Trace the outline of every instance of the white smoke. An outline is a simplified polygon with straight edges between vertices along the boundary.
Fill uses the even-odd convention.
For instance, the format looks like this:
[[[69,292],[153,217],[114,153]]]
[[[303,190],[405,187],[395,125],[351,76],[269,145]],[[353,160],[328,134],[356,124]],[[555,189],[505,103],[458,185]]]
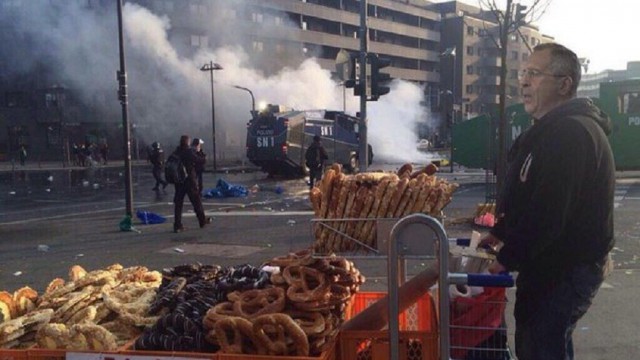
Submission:
[[[263,102],[283,105],[301,110],[312,109],[342,110],[343,106],[343,89],[314,58],[307,59],[295,68],[286,68],[268,77],[256,70],[253,64],[259,57],[248,54],[238,46],[228,45],[211,50],[200,50],[187,57],[172,45],[168,35],[171,28],[170,20],[136,4],[126,3],[123,10],[128,83],[130,121],[138,128],[137,133],[147,144],[159,140],[172,146],[176,144],[180,135],[187,134],[205,139],[205,149],[211,149],[211,102],[210,73],[201,71],[202,65],[211,61],[220,64],[224,69],[214,71],[216,132],[218,157],[232,159],[243,159],[246,134],[246,124],[250,117],[251,103],[250,94],[233,86],[239,86],[251,89],[257,104]],[[37,39],[30,50],[33,58],[22,61],[36,63],[44,56],[61,71],[57,74],[68,88],[77,89],[84,102],[99,108],[104,121],[119,121],[120,107],[116,97],[117,84],[115,75],[119,67],[119,60],[115,7],[99,11],[82,7],[73,2],[52,8],[26,2],[23,16],[16,15],[15,26]],[[423,101],[423,89],[405,81],[394,81],[391,92],[376,102],[369,102],[369,141],[373,147],[376,161],[405,162],[425,162],[427,157],[416,150],[417,136],[417,123],[427,121],[427,111],[420,105]],[[353,96],[351,89],[347,89],[345,108],[351,115],[359,110],[359,99]]]

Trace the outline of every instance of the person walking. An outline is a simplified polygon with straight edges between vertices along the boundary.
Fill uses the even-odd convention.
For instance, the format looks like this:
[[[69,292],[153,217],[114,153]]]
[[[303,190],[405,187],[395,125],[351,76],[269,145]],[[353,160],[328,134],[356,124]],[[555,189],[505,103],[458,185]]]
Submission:
[[[21,166],[25,166],[27,158],[27,151],[25,146],[23,145],[21,145],[19,151],[19,158]]]
[[[185,229],[182,223],[182,213],[184,198],[187,195],[193,207],[199,222],[200,229],[212,222],[212,218],[205,216],[201,198],[198,189],[197,178],[195,169],[197,164],[204,164],[204,158],[199,157],[194,149],[190,145],[190,137],[187,135],[182,135],[180,139],[180,143],[174,152],[179,156],[186,173],[186,178],[183,182],[175,184],[174,207],[174,232],[178,233],[184,231]]]
[[[575,53],[560,44],[546,43],[535,47],[519,77],[525,111],[533,117],[534,125],[518,137],[509,152],[507,174],[497,202],[497,223],[490,233],[480,241],[480,246],[491,246],[498,250],[497,260],[490,267],[489,272],[518,271],[514,316],[516,321],[515,338],[516,354],[519,360],[574,359],[572,335],[578,320],[587,312],[607,272],[610,263],[609,252],[614,246],[613,204],[615,185],[615,168],[613,155],[607,137],[612,125],[610,119],[588,99],[575,97],[581,74],[581,65]]]
[[[162,185],[163,191],[168,184],[162,177],[163,175],[165,159],[164,152],[159,142],[153,142],[152,145],[152,149],[148,157],[149,162],[152,164],[152,174],[155,180],[155,186],[151,189],[154,191],[159,191],[159,185]]]
[[[315,182],[320,180],[322,176],[322,172],[324,167],[324,162],[328,159],[328,155],[321,142],[321,139],[319,135],[314,135],[312,144],[306,149],[305,156],[306,164],[309,169],[309,187],[311,190],[314,186]]]
[[[205,167],[206,161],[206,155],[204,152],[202,147],[204,143],[203,139],[198,138],[194,138],[192,142],[192,146],[197,156],[202,159],[201,163],[199,162],[195,164],[195,169],[197,180],[199,193],[202,195],[203,189],[203,175]]]

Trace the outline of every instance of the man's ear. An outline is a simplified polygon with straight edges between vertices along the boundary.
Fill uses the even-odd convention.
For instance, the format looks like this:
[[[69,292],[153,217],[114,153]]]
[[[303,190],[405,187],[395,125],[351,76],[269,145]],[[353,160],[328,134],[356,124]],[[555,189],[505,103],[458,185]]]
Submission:
[[[561,95],[566,95],[571,93],[571,91],[573,83],[573,79],[568,76],[567,76],[560,78],[559,91]]]

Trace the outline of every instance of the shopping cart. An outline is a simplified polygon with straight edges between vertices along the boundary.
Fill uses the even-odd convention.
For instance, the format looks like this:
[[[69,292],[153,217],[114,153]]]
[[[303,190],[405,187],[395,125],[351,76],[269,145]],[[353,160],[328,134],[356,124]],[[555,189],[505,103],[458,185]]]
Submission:
[[[506,305],[505,287],[512,287],[514,283],[513,278],[508,274],[497,275],[450,272],[450,241],[456,245],[468,246],[469,240],[449,240],[440,222],[434,218],[421,214],[413,214],[398,221],[392,230],[388,247],[389,305],[389,314],[398,314],[398,294],[396,281],[398,277],[398,250],[404,247],[408,232],[414,235],[419,227],[432,232],[434,236],[424,236],[423,245],[427,249],[432,248],[437,255],[439,272],[438,279],[439,344],[440,360],[507,360],[512,358],[508,348],[504,312]],[[390,315],[389,326],[389,359],[398,359],[399,348],[398,343],[398,318]],[[484,287],[483,293],[473,297],[460,296],[452,301],[450,294],[450,286],[462,292],[469,287]]]

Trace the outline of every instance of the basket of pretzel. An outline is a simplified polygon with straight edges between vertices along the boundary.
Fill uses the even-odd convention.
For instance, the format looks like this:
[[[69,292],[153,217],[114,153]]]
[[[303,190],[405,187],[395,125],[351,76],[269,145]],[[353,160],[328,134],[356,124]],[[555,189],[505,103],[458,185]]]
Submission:
[[[414,171],[412,164],[405,164],[396,172],[372,172],[349,175],[343,174],[340,165],[334,164],[324,174],[320,183],[310,191],[310,199],[316,217],[313,231],[315,239],[314,250],[319,254],[367,251],[376,251],[377,247],[376,219],[385,218],[400,218],[413,213],[423,213],[436,217],[440,216],[445,206],[451,201],[453,192],[457,189],[458,185],[436,177],[437,167],[431,164]]]
[[[220,347],[220,352],[234,354],[252,354],[278,356],[319,356],[333,347],[345,314],[345,309],[360,286],[364,282],[364,278],[352,264],[344,258],[335,256],[320,259],[312,257],[311,249],[272,259],[265,264],[277,270],[272,273],[269,286],[259,289],[231,292],[227,297],[227,301],[221,302],[209,310],[203,320],[204,327],[209,330],[206,339]]]
[[[114,351],[137,337],[144,327],[156,321],[157,317],[148,316],[148,308],[156,294],[156,290],[161,280],[161,273],[140,266],[125,268],[117,263],[106,268],[88,272],[80,266],[76,265],[71,268],[68,279],[57,278],[50,282],[44,293],[39,295],[36,291],[27,286],[11,293],[6,291],[0,291],[0,348],[24,349],[28,348],[109,351]]]

